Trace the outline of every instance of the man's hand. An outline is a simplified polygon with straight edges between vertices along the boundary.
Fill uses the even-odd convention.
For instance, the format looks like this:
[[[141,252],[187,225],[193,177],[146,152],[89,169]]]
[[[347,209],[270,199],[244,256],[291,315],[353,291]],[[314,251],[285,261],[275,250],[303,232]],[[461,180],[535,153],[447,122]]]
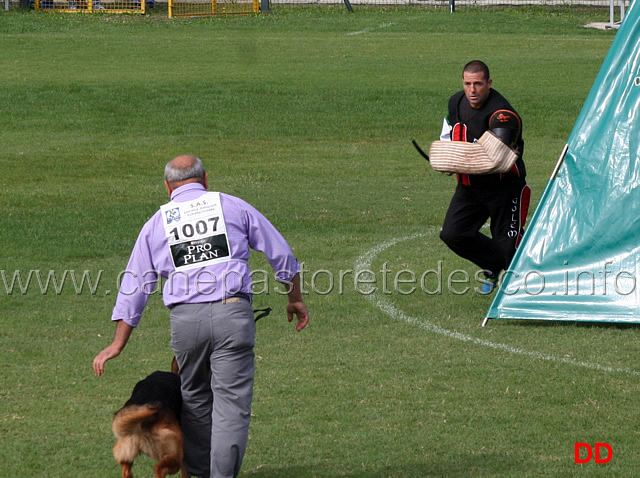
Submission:
[[[134,328],[122,320],[118,320],[114,338],[111,344],[100,352],[94,359],[93,366],[95,376],[101,376],[104,371],[104,366],[107,361],[118,356],[124,348]]]
[[[299,331],[306,327],[309,321],[309,314],[306,305],[302,300],[298,302],[289,302],[287,305],[287,310],[288,318],[289,322],[293,321],[294,314],[297,318],[296,330]]]
[[[299,273],[296,273],[289,284],[287,311],[289,323],[293,320],[294,314],[297,318],[296,330],[299,331],[306,327],[309,321],[309,314],[306,305],[303,300],[301,290]]]
[[[120,354],[121,350],[117,347],[112,344],[103,350],[94,358],[93,365],[94,372],[95,376],[101,376],[104,371],[104,366],[107,361],[116,357]]]

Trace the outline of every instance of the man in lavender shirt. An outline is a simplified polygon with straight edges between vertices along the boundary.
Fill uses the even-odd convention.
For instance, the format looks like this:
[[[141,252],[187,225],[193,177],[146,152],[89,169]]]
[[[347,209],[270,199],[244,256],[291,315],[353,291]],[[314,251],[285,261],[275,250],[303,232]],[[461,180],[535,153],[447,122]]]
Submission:
[[[163,301],[170,310],[172,347],[180,369],[183,400],[182,426],[185,437],[185,463],[190,476],[220,478],[238,476],[247,445],[254,377],[255,322],[251,305],[250,248],[264,253],[275,273],[276,279],[286,286],[288,320],[297,319],[296,329],[300,331],[308,324],[309,316],[300,288],[299,265],[285,239],[261,213],[243,200],[223,193],[207,192],[207,174],[201,161],[197,157],[184,155],[173,159],[165,166],[165,184],[172,201],[160,208],[141,230],[122,280],[112,317],[116,324],[115,336],[111,344],[96,356],[93,363],[95,376],[102,375],[106,362],[120,354],[141,317],[142,312],[159,279],[164,280]]]

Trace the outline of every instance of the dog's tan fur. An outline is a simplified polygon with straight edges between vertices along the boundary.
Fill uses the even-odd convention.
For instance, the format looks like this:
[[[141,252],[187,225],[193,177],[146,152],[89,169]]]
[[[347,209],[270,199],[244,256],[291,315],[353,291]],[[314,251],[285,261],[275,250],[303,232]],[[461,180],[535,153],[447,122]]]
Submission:
[[[116,413],[112,425],[112,429],[117,439],[113,452],[114,459],[122,466],[122,478],[133,478],[132,465],[137,456],[142,453],[157,461],[154,467],[155,478],[165,478],[180,471],[182,478],[189,478],[183,463],[183,435],[177,418],[172,410],[163,407],[159,401],[140,405],[129,405],[124,407]]]
[[[179,367],[176,360],[175,355],[172,360],[171,367],[171,372],[175,374],[179,374]]]

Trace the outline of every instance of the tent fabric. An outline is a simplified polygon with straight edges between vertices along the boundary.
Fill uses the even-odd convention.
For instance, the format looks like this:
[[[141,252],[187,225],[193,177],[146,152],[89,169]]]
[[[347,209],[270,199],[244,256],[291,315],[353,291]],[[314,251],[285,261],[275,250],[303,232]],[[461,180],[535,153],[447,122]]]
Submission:
[[[545,189],[520,245],[486,316],[490,318],[640,323],[640,1],[632,4],[619,29],[567,142],[565,153]]]

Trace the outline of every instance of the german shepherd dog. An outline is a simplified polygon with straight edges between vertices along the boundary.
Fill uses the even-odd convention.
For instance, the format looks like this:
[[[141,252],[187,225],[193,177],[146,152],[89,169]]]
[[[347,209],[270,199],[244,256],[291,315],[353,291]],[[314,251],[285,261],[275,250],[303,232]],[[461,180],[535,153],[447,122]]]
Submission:
[[[156,371],[135,385],[131,397],[115,415],[112,425],[112,429],[117,439],[113,452],[115,460],[122,466],[122,478],[133,478],[132,465],[137,456],[142,452],[158,462],[154,467],[155,478],[165,478],[180,471],[183,478],[188,478],[183,461],[183,437],[179,422],[182,405],[180,379],[178,375],[168,372]]]

